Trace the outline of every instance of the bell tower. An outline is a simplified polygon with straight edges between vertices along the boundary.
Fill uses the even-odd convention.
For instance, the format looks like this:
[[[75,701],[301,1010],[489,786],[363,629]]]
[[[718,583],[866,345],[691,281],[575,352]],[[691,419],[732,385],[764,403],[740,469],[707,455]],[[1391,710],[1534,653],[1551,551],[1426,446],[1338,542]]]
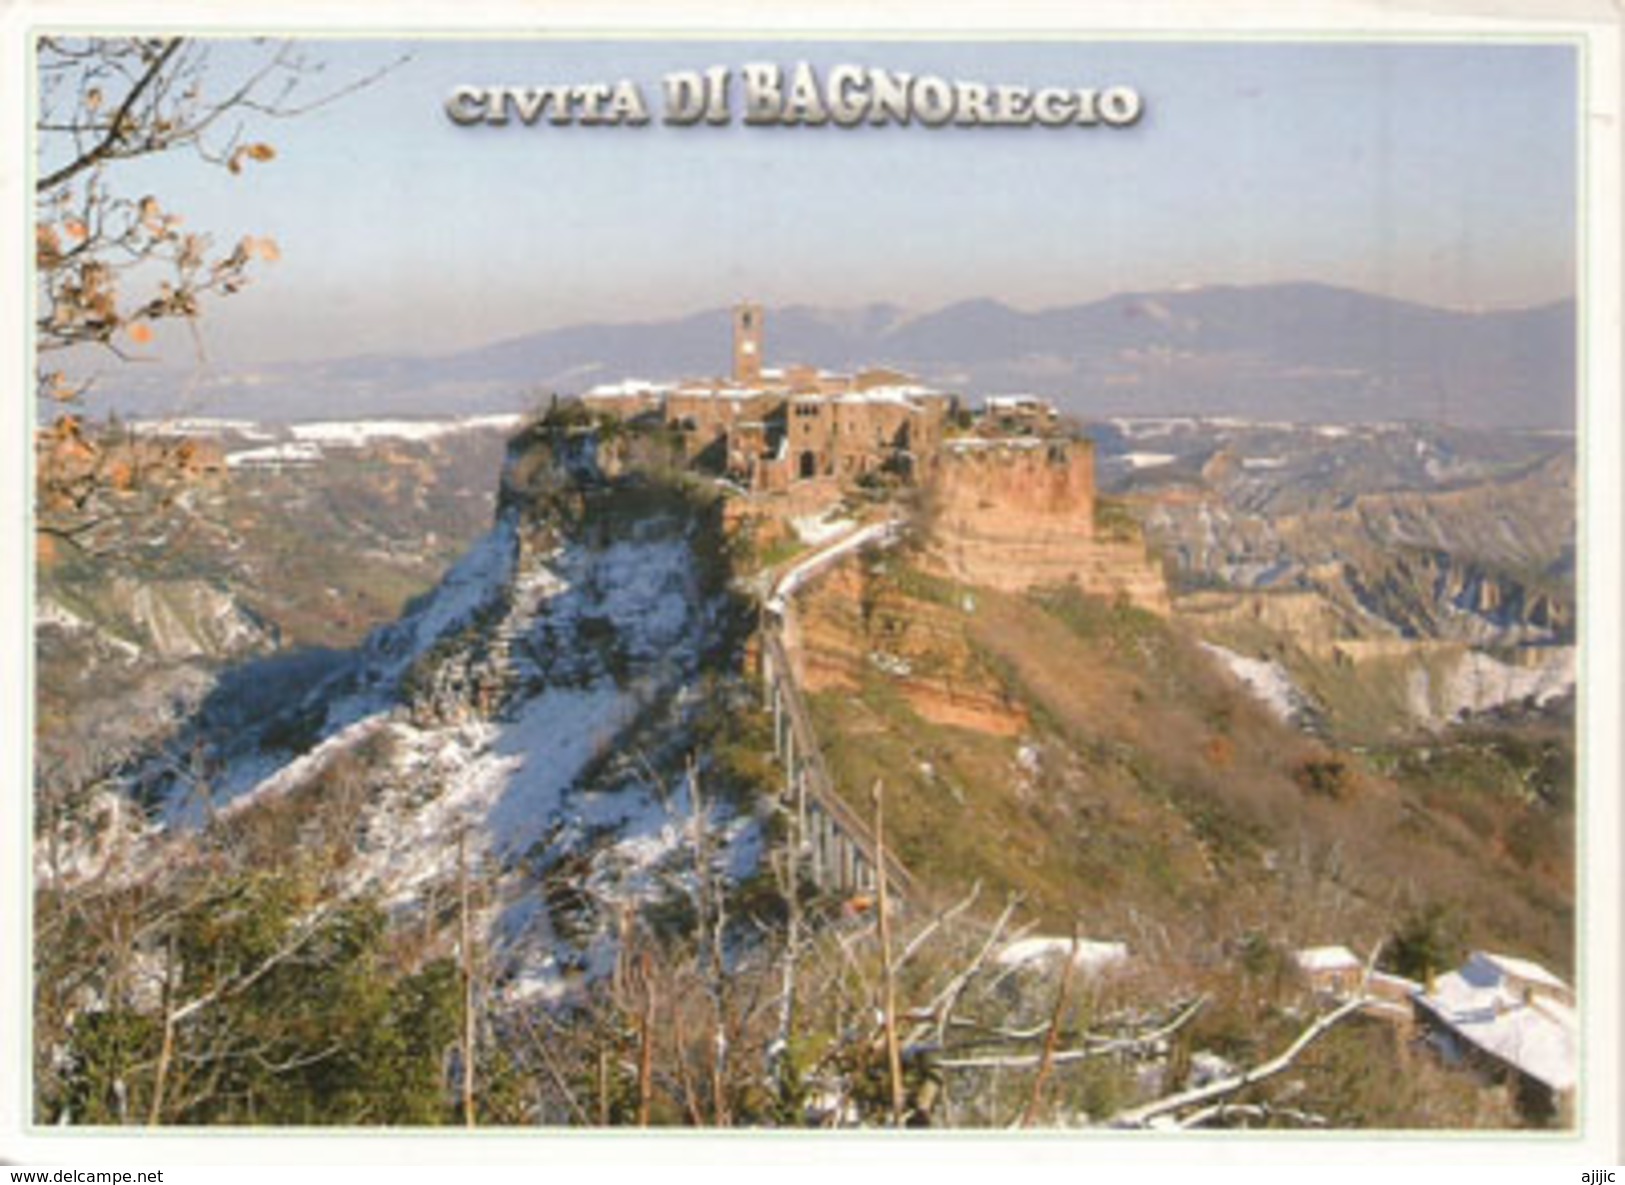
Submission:
[[[746,386],[757,386],[761,382],[763,330],[763,308],[758,304],[742,303],[735,306],[733,313],[733,378],[736,383]]]

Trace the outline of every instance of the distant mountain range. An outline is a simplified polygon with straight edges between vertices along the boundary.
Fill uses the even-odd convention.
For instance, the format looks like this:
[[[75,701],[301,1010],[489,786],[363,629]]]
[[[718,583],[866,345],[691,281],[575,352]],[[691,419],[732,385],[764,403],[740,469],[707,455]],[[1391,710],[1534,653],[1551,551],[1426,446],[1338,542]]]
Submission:
[[[797,305],[767,310],[766,353],[769,365],[806,362],[838,370],[885,363],[966,395],[1026,391],[1047,395],[1082,416],[1180,413],[1315,422],[1422,420],[1490,428],[1572,428],[1576,419],[1576,337],[1574,301],[1487,312],[1447,310],[1319,284],[1295,283],[1246,287],[1218,286],[1120,296],[1028,313],[990,299],[969,300],[917,317],[888,304],[833,311]],[[444,355],[373,354],[217,376],[193,397],[193,411],[274,419],[391,414],[461,414],[525,409],[550,393],[568,394],[629,376],[653,379],[725,374],[730,356],[730,312],[717,309],[657,323],[571,325]],[[130,368],[103,378],[98,405],[143,414],[166,410],[161,401],[178,386],[174,373]]]

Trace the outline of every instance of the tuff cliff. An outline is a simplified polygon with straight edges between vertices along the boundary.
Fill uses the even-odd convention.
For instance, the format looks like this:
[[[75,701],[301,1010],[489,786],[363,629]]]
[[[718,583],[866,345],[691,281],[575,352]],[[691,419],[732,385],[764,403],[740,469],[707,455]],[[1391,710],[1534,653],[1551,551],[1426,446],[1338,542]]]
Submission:
[[[1073,584],[1086,593],[1126,600],[1162,615],[1169,611],[1168,591],[1159,565],[1147,552],[1137,528],[1130,521],[1103,515],[1095,493],[1093,445],[1086,441],[1024,437],[986,439],[962,438],[947,443],[928,495],[931,555],[936,566],[956,581],[1008,591]]]
[[[325,801],[341,786],[359,838],[347,861],[349,880],[427,930],[462,858],[477,864],[490,887],[481,918],[498,990],[555,996],[613,965],[619,911],[681,899],[678,872],[692,867],[691,815],[704,813],[719,863],[741,879],[753,872],[762,839],[753,767],[734,756],[761,748],[736,736],[758,695],[739,672],[751,616],[736,592],[716,494],[702,484],[654,473],[615,473],[600,465],[597,439],[573,425],[544,422],[516,436],[508,452],[493,526],[431,590],[353,651],[331,656],[317,672],[282,654],[229,671],[188,714],[162,749],[132,763],[124,782],[158,823],[142,843],[183,845],[195,825]],[[705,788],[703,806],[684,793],[690,773]],[[183,757],[210,772],[206,782],[193,779]]]

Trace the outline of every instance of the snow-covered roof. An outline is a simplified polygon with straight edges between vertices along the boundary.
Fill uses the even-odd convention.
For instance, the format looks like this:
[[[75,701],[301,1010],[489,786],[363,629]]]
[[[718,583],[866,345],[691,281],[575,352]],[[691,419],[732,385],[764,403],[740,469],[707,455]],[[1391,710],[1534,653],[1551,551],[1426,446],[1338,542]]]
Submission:
[[[669,383],[657,383],[635,378],[627,378],[618,382],[606,383],[595,386],[584,393],[585,397],[602,398],[632,398],[664,393],[672,388]]]
[[[753,398],[764,393],[762,388],[725,385],[685,385],[675,389],[673,393],[688,397],[743,400]]]
[[[1295,954],[1297,965],[1306,972],[1346,970],[1361,970],[1364,963],[1346,947],[1339,945],[1329,945],[1298,950]]]
[[[1494,968],[1503,975],[1529,983],[1543,986],[1566,993],[1569,986],[1542,966],[1529,960],[1490,952],[1479,951],[1473,953],[1472,958]]]
[[[835,401],[845,404],[885,403],[894,404],[911,404],[915,399],[936,396],[942,393],[932,388],[916,384],[880,385],[860,391],[852,391],[835,397]]]
[[[1566,1091],[1575,1085],[1578,1056],[1578,1019],[1574,1010],[1559,1002],[1539,997],[1526,999],[1520,983],[1531,982],[1567,991],[1567,985],[1540,966],[1524,960],[1475,952],[1460,970],[1437,977],[1432,990],[1418,997],[1420,1003],[1463,1039],[1553,1089]],[[1520,969],[1508,972],[1508,965]]]
[[[1063,937],[1032,937],[1008,943],[999,951],[994,960],[1000,966],[1013,967],[1040,960],[1064,958],[1071,948],[1072,939]],[[1127,945],[1121,942],[1079,940],[1073,964],[1081,969],[1092,971],[1126,962],[1128,958]]]
[[[1034,436],[1004,438],[962,437],[949,440],[946,446],[951,450],[957,452],[997,449],[1018,449],[1027,450],[1039,448],[1051,442]]]

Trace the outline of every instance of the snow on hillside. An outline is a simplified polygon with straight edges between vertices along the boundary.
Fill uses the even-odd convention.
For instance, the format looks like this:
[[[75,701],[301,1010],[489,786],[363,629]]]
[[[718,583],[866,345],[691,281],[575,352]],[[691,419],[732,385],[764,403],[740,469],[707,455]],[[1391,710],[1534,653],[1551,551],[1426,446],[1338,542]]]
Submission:
[[[506,993],[555,997],[613,965],[615,915],[621,905],[683,892],[693,873],[693,811],[682,784],[664,785],[656,771],[691,746],[686,730],[702,650],[714,632],[719,607],[702,593],[684,522],[677,518],[644,518],[608,540],[573,539],[548,552],[523,552],[517,511],[509,510],[419,605],[371,638],[345,676],[310,692],[305,707],[319,710],[322,739],[297,756],[227,739],[229,757],[215,784],[217,809],[228,815],[317,779],[346,757],[360,757],[384,788],[367,808],[360,845],[345,871],[352,889],[373,891],[396,911],[420,911],[456,874],[460,840],[492,890],[485,916],[491,955]],[[415,711],[407,675],[438,663],[459,674],[482,669],[508,688],[506,701],[476,709],[455,699],[473,692],[452,678],[451,703]],[[764,840],[756,817],[714,806],[706,816],[721,867],[739,874],[754,869]],[[563,935],[547,885],[558,863],[568,860],[570,899],[580,906]],[[172,827],[198,821],[196,807],[178,800],[167,814]],[[415,675],[440,695],[441,683]]]
[[[1298,723],[1311,705],[1281,666],[1273,661],[1251,659],[1214,644],[1203,642],[1200,646],[1215,657],[1247,688],[1249,692],[1281,720],[1288,723]]]
[[[401,419],[312,421],[292,424],[288,429],[295,440],[312,442],[331,447],[359,448],[378,440],[393,439],[412,441],[425,441],[460,432],[483,430],[513,431],[525,419],[520,413],[473,416],[447,419]]]
[[[225,461],[229,469],[250,468],[282,468],[307,467],[319,463],[324,455],[319,446],[310,443],[284,442],[251,449],[236,451],[226,454]]]
[[[790,525],[802,543],[812,546],[820,546],[835,539],[856,526],[855,520],[841,516],[837,509],[820,514],[790,519]]]
[[[216,417],[169,417],[128,421],[129,430],[140,436],[179,437],[247,443],[258,447],[229,451],[225,460],[231,468],[290,468],[319,463],[330,450],[355,450],[384,441],[427,442],[465,433],[486,431],[512,433],[524,422],[524,415],[514,413],[416,419],[407,418],[305,421],[282,426],[253,420]]]
[[[129,428],[134,434],[167,437],[191,437],[210,438],[231,435],[247,440],[269,441],[275,438],[273,432],[254,420],[211,417],[178,417],[129,421]]]
[[[1419,720],[1438,723],[1528,700],[1541,707],[1572,692],[1576,684],[1576,650],[1572,647],[1553,647],[1542,650],[1526,650],[1533,660],[1522,664],[1508,664],[1480,651],[1468,650],[1449,665],[1441,676],[1431,676],[1424,666],[1412,671],[1408,689],[1410,710]]]
[[[1077,940],[1075,947],[1071,939],[1060,937],[1040,937],[1034,936],[1007,943],[994,955],[994,963],[1001,967],[1017,967],[1032,963],[1058,961],[1071,954],[1076,967],[1086,972],[1097,973],[1126,962],[1129,956],[1126,944],[1114,941]]]
[[[513,513],[503,515],[494,529],[476,543],[448,573],[430,601],[409,619],[412,652],[423,653],[446,633],[468,621],[480,611],[500,600],[513,576],[518,552],[517,527]]]

